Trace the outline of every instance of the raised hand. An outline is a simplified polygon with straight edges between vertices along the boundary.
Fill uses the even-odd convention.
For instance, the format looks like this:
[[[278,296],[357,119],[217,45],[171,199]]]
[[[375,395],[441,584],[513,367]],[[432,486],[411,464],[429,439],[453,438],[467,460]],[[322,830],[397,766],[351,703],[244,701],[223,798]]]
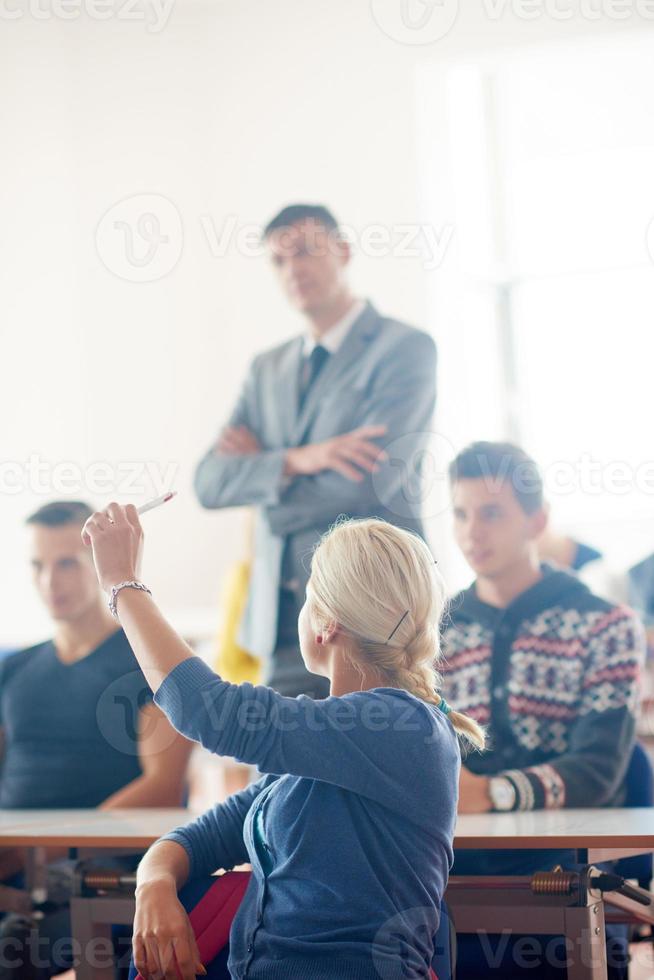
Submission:
[[[107,593],[120,582],[138,579],[143,545],[143,532],[136,508],[132,505],[125,506],[112,502],[104,511],[94,513],[86,522],[82,530],[82,541],[92,548],[93,557],[100,584]]]

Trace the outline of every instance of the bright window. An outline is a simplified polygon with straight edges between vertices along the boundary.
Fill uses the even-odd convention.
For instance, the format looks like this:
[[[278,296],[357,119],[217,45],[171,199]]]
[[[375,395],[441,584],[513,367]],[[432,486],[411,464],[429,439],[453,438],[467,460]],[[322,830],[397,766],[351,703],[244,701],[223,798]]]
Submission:
[[[654,168],[654,61],[651,41],[627,40],[548,46],[427,72],[420,83],[419,116],[426,165],[422,180],[427,208],[440,225],[446,218],[454,226],[453,244],[433,282],[435,332],[441,348],[441,375],[448,373],[441,400],[440,426],[456,448],[476,438],[512,438],[522,443],[544,467],[555,524],[605,549],[622,568],[654,549],[654,442],[649,401],[654,367]]]

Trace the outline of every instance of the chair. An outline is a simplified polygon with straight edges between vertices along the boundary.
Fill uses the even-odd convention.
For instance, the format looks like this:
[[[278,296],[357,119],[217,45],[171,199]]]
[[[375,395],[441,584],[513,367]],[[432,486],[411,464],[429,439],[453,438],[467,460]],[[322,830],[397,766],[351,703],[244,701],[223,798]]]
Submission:
[[[432,961],[432,977],[436,980],[451,980],[454,976],[454,967],[456,943],[456,933],[444,899],[441,904],[441,914],[439,926],[434,943],[434,957]]]
[[[625,808],[650,807],[654,805],[654,767],[648,753],[640,743],[636,742],[633,749],[626,775],[626,789]],[[653,857],[652,853],[622,859],[616,863],[615,872],[623,877],[637,881],[640,887],[648,890],[654,876]]]
[[[640,743],[635,742],[625,778],[626,786],[625,807],[651,807],[654,803],[654,768],[648,753]],[[651,853],[621,859],[614,864],[615,873],[627,879],[636,880],[639,886],[648,892],[654,875],[653,856]],[[609,895],[605,915],[608,929],[613,928],[619,930],[627,928],[627,942],[651,942],[651,934],[647,932],[638,932],[636,928],[640,923],[638,919],[620,912],[611,911]]]

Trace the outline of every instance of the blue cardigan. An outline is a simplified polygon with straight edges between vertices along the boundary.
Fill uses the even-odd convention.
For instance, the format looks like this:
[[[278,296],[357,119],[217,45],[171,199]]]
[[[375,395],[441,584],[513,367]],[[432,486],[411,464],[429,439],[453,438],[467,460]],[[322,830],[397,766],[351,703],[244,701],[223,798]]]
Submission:
[[[306,697],[284,698],[268,688],[225,683],[197,657],[182,662],[165,679],[154,697],[177,730],[215,753],[256,765],[265,777],[162,839],[178,842],[189,854],[191,878],[250,861],[254,873],[231,930],[229,969],[235,980],[395,980],[427,976],[452,854],[460,761],[459,743],[449,721],[439,709],[401,690],[382,688],[314,701]]]

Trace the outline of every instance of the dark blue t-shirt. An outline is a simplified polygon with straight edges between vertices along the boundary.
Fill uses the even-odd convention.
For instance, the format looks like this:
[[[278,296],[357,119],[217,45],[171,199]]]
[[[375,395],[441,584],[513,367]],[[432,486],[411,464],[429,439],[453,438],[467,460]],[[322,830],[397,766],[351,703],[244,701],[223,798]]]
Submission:
[[[4,729],[5,750],[0,772],[0,808],[73,808],[94,807],[142,774],[138,753],[138,715],[141,708],[152,700],[152,694],[123,632],[119,629],[82,660],[66,665],[58,657],[52,640],[11,655],[0,662],[0,726]]]

